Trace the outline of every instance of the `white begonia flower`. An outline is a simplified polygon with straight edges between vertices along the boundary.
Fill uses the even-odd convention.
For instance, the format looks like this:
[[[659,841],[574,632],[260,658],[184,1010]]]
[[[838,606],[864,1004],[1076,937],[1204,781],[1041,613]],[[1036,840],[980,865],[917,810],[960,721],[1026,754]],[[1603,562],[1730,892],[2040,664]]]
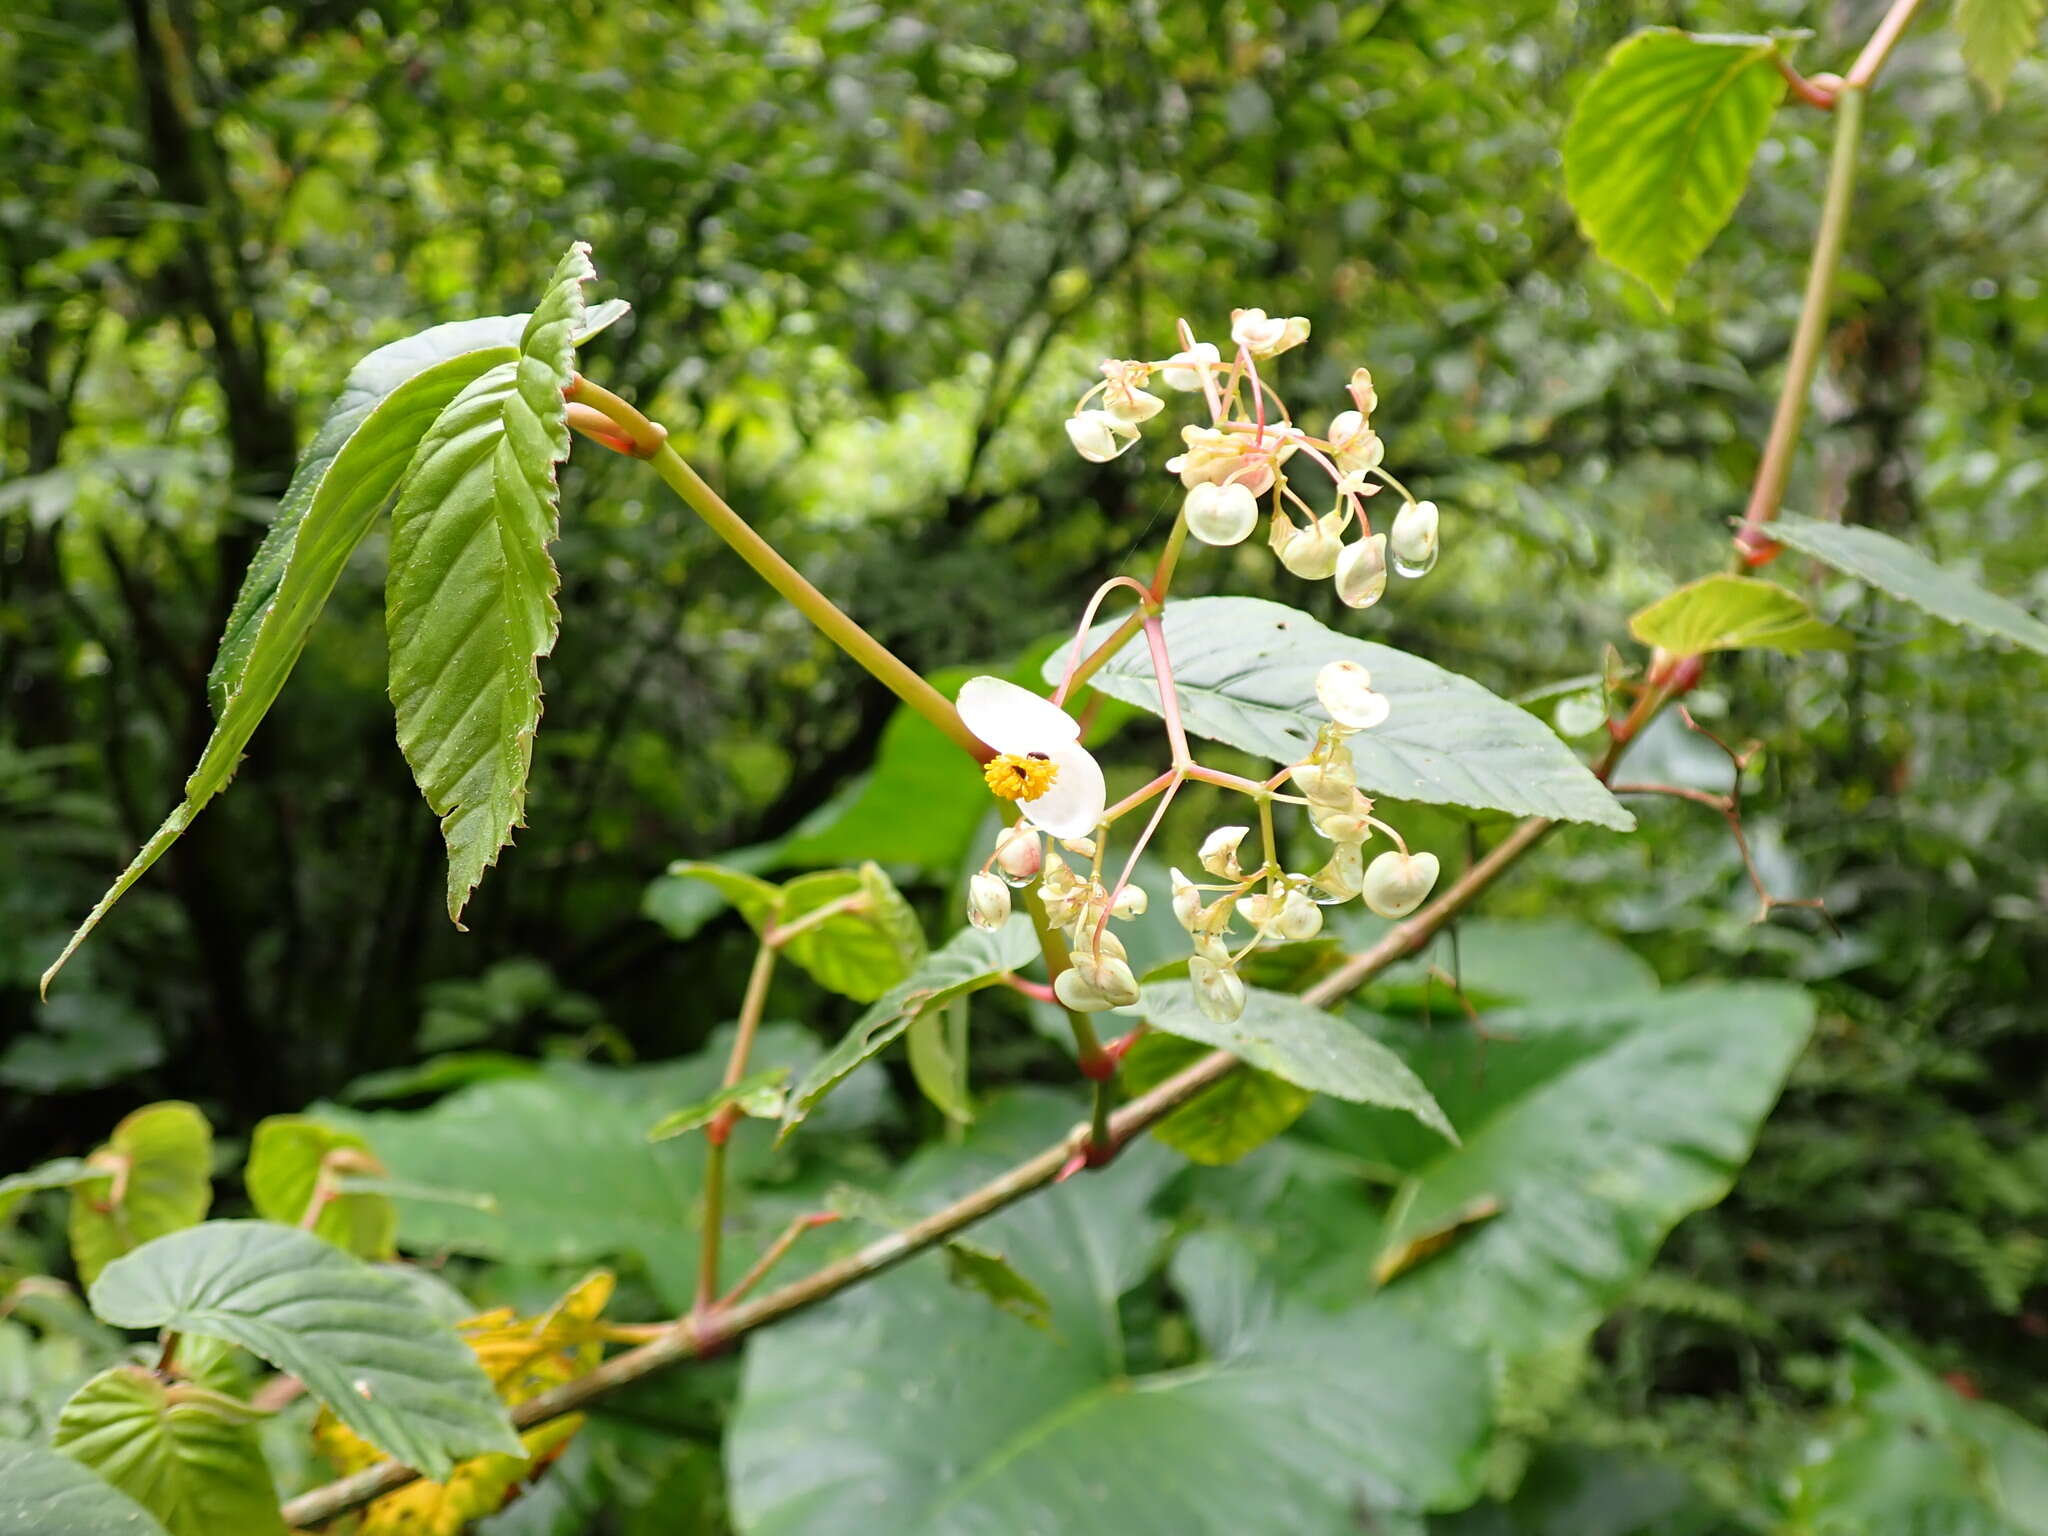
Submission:
[[[1076,451],[1087,461],[1100,463],[1115,459],[1139,438],[1138,429],[1105,410],[1083,409],[1068,417],[1064,423],[1066,431]]]
[[[1335,570],[1335,584],[1339,599],[1349,607],[1362,609],[1377,604],[1387,586],[1386,534],[1375,533],[1346,545],[1339,555]]]
[[[1439,859],[1428,851],[1410,856],[1391,849],[1375,858],[1365,872],[1362,892],[1366,905],[1377,915],[1387,918],[1403,918],[1418,906],[1434,886],[1439,873]]]
[[[1243,1014],[1246,1001],[1246,989],[1241,979],[1225,965],[1197,955],[1189,961],[1189,974],[1198,1004],[1204,1014],[1214,1022],[1224,1025],[1233,1022]]]
[[[1389,546],[1397,570],[1406,575],[1418,575],[1427,571],[1436,561],[1439,545],[1439,511],[1433,500],[1408,503],[1396,516],[1389,537]]]
[[[1011,900],[1008,887],[1001,878],[981,870],[971,877],[968,896],[968,915],[973,926],[985,930],[994,930],[1002,927],[1011,916]]]
[[[1204,481],[1189,489],[1182,508],[1189,532],[1204,543],[1220,547],[1236,545],[1248,537],[1256,525],[1259,514],[1257,498],[1244,484],[1237,482],[1222,484]]]
[[[1022,821],[1004,828],[997,835],[993,865],[1004,879],[1013,886],[1022,886],[1037,876],[1044,862],[1040,834],[1032,827]]]
[[[1016,801],[1030,823],[1057,837],[1084,837],[1100,824],[1107,799],[1101,767],[1080,742],[1080,725],[1064,710],[1024,688],[993,676],[978,676],[963,684],[956,702],[966,728],[998,754],[984,768],[984,779],[999,798]]]
[[[1238,847],[1252,829],[1243,825],[1230,825],[1217,828],[1208,835],[1199,851],[1198,858],[1204,869],[1219,879],[1240,880],[1243,875],[1237,856]]]
[[[1364,413],[1349,409],[1332,418],[1326,433],[1334,459],[1340,469],[1348,474],[1361,474],[1378,466],[1384,459],[1384,443],[1371,428]]]
[[[1343,547],[1339,514],[1332,513],[1315,519],[1307,528],[1292,528],[1285,534],[1277,523],[1273,534],[1273,546],[1281,564],[1293,574],[1305,580],[1323,580],[1334,574]]]
[[[1175,390],[1192,391],[1202,389],[1204,377],[1220,364],[1220,352],[1213,343],[1203,342],[1176,354],[1159,368],[1162,383]]]
[[[1240,485],[1255,498],[1265,495],[1273,486],[1277,467],[1291,458],[1301,445],[1301,435],[1284,424],[1271,424],[1262,434],[1191,424],[1184,427],[1181,435],[1187,451],[1168,460],[1164,468],[1180,477],[1182,484],[1190,489],[1203,483]]]
[[[1232,310],[1232,341],[1258,359],[1266,359],[1299,345],[1308,338],[1311,323],[1304,317],[1269,317],[1262,308]]]
[[[1149,377],[1149,366],[1143,362],[1111,359],[1101,363],[1101,370],[1107,381],[1103,410],[1120,421],[1133,425],[1146,421],[1163,409],[1165,402],[1142,387]]]
[[[1319,669],[1315,683],[1318,700],[1336,723],[1350,730],[1368,730],[1384,722],[1391,710],[1389,701],[1371,688],[1371,673],[1362,664],[1348,660],[1335,660]]]

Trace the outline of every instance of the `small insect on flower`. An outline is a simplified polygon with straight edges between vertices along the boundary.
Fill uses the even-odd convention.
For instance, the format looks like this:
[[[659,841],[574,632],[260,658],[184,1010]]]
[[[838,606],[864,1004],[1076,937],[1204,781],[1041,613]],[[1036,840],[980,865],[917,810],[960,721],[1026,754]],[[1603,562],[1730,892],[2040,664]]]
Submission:
[[[1022,687],[989,675],[970,679],[961,689],[956,702],[964,724],[998,754],[984,766],[984,779],[993,794],[1018,804],[1028,822],[1060,838],[1085,837],[1100,823],[1106,803],[1105,783],[1099,764],[1079,742],[1080,726],[1066,711]]]

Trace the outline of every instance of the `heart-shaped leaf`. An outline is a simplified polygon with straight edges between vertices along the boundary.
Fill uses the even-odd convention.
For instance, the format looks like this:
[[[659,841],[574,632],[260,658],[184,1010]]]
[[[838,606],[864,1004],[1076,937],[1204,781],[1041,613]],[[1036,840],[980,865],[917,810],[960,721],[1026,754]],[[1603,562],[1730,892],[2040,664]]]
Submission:
[[[483,1372],[454,1332],[430,1314],[408,1284],[298,1229],[257,1221],[216,1221],[157,1239],[107,1266],[89,1290],[90,1305],[102,1320],[125,1328],[158,1328],[232,1341],[299,1379],[311,1394],[358,1435],[430,1478],[443,1478],[458,1458],[490,1452],[520,1453],[519,1443]]]
[[[799,930],[781,944],[781,952],[828,989],[868,1004],[906,977],[925,952],[923,932],[914,912],[879,866],[870,862],[857,869],[817,871],[800,875],[780,886],[739,869],[703,862],[679,861],[668,868],[671,880],[704,882],[724,896],[760,935],[781,927]],[[806,925],[802,920],[835,903],[842,909]]]
[[[1402,799],[1581,821],[1632,831],[1635,819],[1542,721],[1470,680],[1396,649],[1336,633],[1297,609],[1258,599],[1225,597],[1168,602],[1163,614],[1164,633],[1184,724],[1190,732],[1286,764],[1306,757],[1327,717],[1314,691],[1317,674],[1329,662],[1348,659],[1369,669],[1373,688],[1388,699],[1392,710],[1384,724],[1349,738],[1360,788]],[[1155,713],[1158,703],[1148,646],[1139,636],[1114,655],[1091,681],[1092,688]],[[1065,671],[1064,651],[1047,660],[1044,676],[1055,683]],[[1108,621],[1087,636],[1088,650],[1106,641],[1116,626]]]
[[[164,1234],[202,1222],[211,1204],[212,1137],[204,1116],[189,1102],[168,1101],[143,1107],[126,1116],[87,1161],[107,1178],[74,1188],[69,1217],[70,1249],[82,1280],[90,1283],[110,1261]]]
[[[312,1233],[366,1260],[389,1259],[395,1251],[396,1210],[389,1198],[346,1185],[351,1177],[380,1177],[385,1171],[362,1137],[303,1116],[272,1116],[256,1125],[243,1181],[259,1217],[286,1225],[301,1225],[313,1214]]]
[[[1852,644],[1848,634],[1816,617],[1803,599],[1782,587],[1759,579],[1722,573],[1702,578],[1679,588],[1637,612],[1629,621],[1630,632],[1642,643],[1679,657],[1733,649],[1768,649],[1788,653],[1817,649],[1842,649]]]

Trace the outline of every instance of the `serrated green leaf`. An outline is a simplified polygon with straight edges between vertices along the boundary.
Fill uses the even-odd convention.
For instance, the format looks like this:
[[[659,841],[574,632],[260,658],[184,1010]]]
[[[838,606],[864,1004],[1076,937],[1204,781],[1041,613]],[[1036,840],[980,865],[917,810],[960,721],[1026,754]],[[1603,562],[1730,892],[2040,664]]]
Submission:
[[[72,1187],[94,1179],[104,1179],[107,1173],[78,1158],[58,1158],[21,1173],[0,1179],[0,1226],[10,1220],[15,1209],[32,1194],[40,1191]]]
[[[68,1455],[0,1439],[0,1531],[10,1536],[170,1536],[159,1522],[132,1499]]]
[[[1146,1020],[1156,1029],[1228,1051],[1250,1065],[1311,1091],[1406,1113],[1454,1143],[1459,1137],[1426,1087],[1400,1058],[1355,1022],[1306,1003],[1291,995],[1248,987],[1245,1011],[1230,1024],[1219,1024],[1201,1011],[1192,984],[1184,981],[1148,985],[1144,997]]]
[[[785,1086],[790,1075],[788,1067],[775,1067],[750,1074],[704,1098],[664,1116],[646,1134],[650,1142],[664,1141],[706,1125],[730,1104],[752,1118],[780,1119],[787,1096]]]
[[[519,1454],[519,1442],[485,1375],[459,1337],[427,1311],[406,1283],[298,1229],[258,1221],[217,1221],[165,1236],[108,1265],[89,1290],[90,1305],[102,1320],[126,1328],[158,1328],[231,1340],[294,1376],[346,1426],[400,1461],[439,1481],[460,1458],[492,1452]]]
[[[2010,640],[2040,654],[2048,655],[2048,625],[2017,605],[1986,590],[1968,578],[1939,565],[1905,543],[1868,527],[1823,522],[1783,513],[1769,526],[1772,538],[1945,621]]]
[[[1329,661],[1350,660],[1366,667],[1392,709],[1386,723],[1349,739],[1361,789],[1402,799],[1588,822],[1631,831],[1635,820],[1544,723],[1476,683],[1398,650],[1337,633],[1300,611],[1261,599],[1224,597],[1168,602],[1162,623],[1184,723],[1189,732],[1286,764],[1306,757],[1326,716],[1315,695],[1315,676]],[[1157,697],[1148,647],[1138,636],[1109,660],[1089,685],[1117,699],[1156,712]],[[1104,642],[1116,625],[1109,621],[1089,634],[1085,649]],[[1063,652],[1047,662],[1045,677],[1056,682],[1065,666]]]
[[[1802,598],[1784,588],[1760,579],[1719,573],[1688,583],[1637,612],[1628,623],[1636,640],[1679,657],[1732,649],[1769,649],[1787,653],[1848,647],[1852,642],[1845,632],[1817,618]]]
[[[1002,975],[1023,966],[1038,953],[1037,941],[1028,921],[1020,913],[995,933],[967,927],[928,958],[904,981],[875,1001],[838,1044],[799,1080],[784,1111],[780,1137],[786,1138],[839,1082],[894,1041],[924,1011],[940,1007],[949,1000],[997,981]]]
[[[257,1124],[244,1174],[244,1185],[259,1217],[287,1225],[300,1226],[316,1197],[323,1202],[310,1230],[318,1237],[361,1258],[379,1261],[395,1254],[396,1211],[388,1197],[358,1189],[345,1193],[339,1183],[346,1174],[373,1175],[383,1171],[363,1137],[304,1116],[273,1116]]]
[[[1956,0],[1952,20],[1960,33],[1962,57],[1973,76],[1983,85],[1995,107],[2000,106],[2013,69],[2035,47],[2048,0]]]
[[[105,1144],[90,1155],[89,1164],[108,1175],[105,1184],[75,1187],[69,1214],[69,1241],[80,1278],[89,1284],[109,1262],[154,1239],[202,1221],[211,1204],[212,1139],[209,1124],[193,1104],[167,1101],[138,1109],[121,1120]]]
[[[167,1385],[145,1369],[123,1365],[90,1379],[64,1406],[52,1443],[148,1508],[173,1536],[269,1536],[285,1532],[272,1481],[254,1426],[255,1412],[206,1388]]]
[[[1581,228],[1602,258],[1645,282],[1668,310],[1679,278],[1727,222],[1741,198],[1751,165],[1785,89],[1772,61],[1778,45],[1765,37],[1708,37],[1660,27],[1637,33],[1614,47],[1578,98],[1563,141],[1566,192]]]
[[[557,530],[559,496],[555,470],[571,447],[563,391],[573,382],[573,335],[584,313],[583,285],[595,278],[587,247],[579,241],[563,259],[521,336],[518,357],[477,376],[436,418],[407,465],[393,512],[387,599],[391,695],[396,709],[399,744],[441,826],[449,857],[446,908],[457,925],[469,895],[522,823],[534,734],[541,718],[539,659],[551,652],[558,631],[557,574],[548,550]]]
[[[905,978],[925,951],[923,932],[914,912],[882,870],[871,862],[856,869],[817,871],[801,875],[780,886],[742,870],[709,862],[679,861],[668,868],[669,880],[704,883],[726,897],[758,934],[790,925],[830,904],[858,897],[865,899],[794,936],[785,943],[781,952],[826,988],[869,1004]]]
[[[1151,1135],[1199,1165],[1218,1166],[1233,1163],[1286,1130],[1311,1103],[1311,1092],[1272,1074],[1246,1066],[1215,1084],[1153,1126]],[[1120,1075],[1130,1093],[1140,1094],[1209,1054],[1209,1046],[1157,1031],[1140,1039],[1123,1058]]]

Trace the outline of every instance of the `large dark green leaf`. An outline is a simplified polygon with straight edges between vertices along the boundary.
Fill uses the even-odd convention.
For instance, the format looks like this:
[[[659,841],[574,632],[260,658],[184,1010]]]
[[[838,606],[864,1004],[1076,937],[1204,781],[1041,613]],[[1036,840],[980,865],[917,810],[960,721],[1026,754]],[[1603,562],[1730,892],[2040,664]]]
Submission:
[[[538,659],[552,650],[558,626],[557,574],[548,550],[557,530],[556,467],[570,452],[563,391],[573,380],[573,339],[585,313],[583,286],[595,277],[586,246],[578,242],[563,259],[520,337],[517,356],[476,375],[439,413],[407,464],[393,515],[387,598],[391,695],[396,708],[399,743],[430,806],[440,818],[449,856],[447,907],[453,921],[523,819],[526,785],[541,707]]]
[[[1972,580],[1939,565],[1905,543],[1870,528],[1782,514],[1769,528],[1773,538],[1945,621],[2013,641],[2048,656],[2048,625],[2013,603],[1983,589]]]
[[[785,1137],[850,1073],[885,1049],[925,1012],[976,989],[996,983],[1001,976],[1028,963],[1038,952],[1036,937],[1022,913],[994,933],[966,927],[922,962],[910,976],[877,1000],[829,1053],[799,1079],[784,1110],[781,1135]]]
[[[1586,1029],[1585,1008],[1501,1016],[1497,1027],[1515,1040],[1533,1044],[1547,1032],[1563,1031],[1576,1047],[1549,1073],[1469,1095],[1464,1146],[1445,1151],[1410,1174],[1389,1215],[1382,1257],[1435,1233],[1452,1233],[1482,1200],[1497,1203],[1500,1214],[1477,1225],[1389,1285],[1385,1300],[1472,1343],[1517,1356],[1576,1341],[1627,1293],[1678,1219],[1719,1200],[1729,1188],[1812,1025],[1813,1003],[1796,987],[1760,983],[1689,987],[1612,1005],[1597,1032]]]
[[[1577,820],[1630,831],[1635,820],[1552,731],[1534,716],[1467,679],[1393,648],[1339,634],[1294,608],[1253,598],[1207,598],[1170,602],[1164,610],[1163,625],[1184,722],[1189,731],[1284,764],[1306,756],[1327,716],[1316,699],[1315,679],[1322,666],[1340,658],[1364,665],[1393,708],[1386,723],[1349,739],[1362,789],[1402,799]],[[1091,686],[1121,701],[1157,711],[1157,697],[1148,647],[1140,636],[1120,650],[1093,678]],[[1062,653],[1046,665],[1047,681],[1057,681],[1066,664]],[[1087,638],[1090,648],[1106,640],[1115,624],[1106,622]]]
[[[1772,61],[1777,45],[1765,37],[1705,37],[1663,27],[1637,33],[1616,46],[1579,96],[1562,145],[1567,195],[1583,231],[1603,258],[1639,278],[1669,307],[1679,278],[1731,217],[1784,87]]]
[[[1145,1210],[1166,1169],[1142,1142],[1111,1167],[1000,1214],[979,1231],[1043,1286],[1053,1312],[1048,1332],[998,1318],[948,1284],[939,1257],[929,1256],[752,1343],[726,1450],[738,1527],[754,1536],[827,1536],[886,1528],[910,1536],[971,1533],[1133,1531],[1205,1536],[1284,1530],[1292,1536],[1336,1536],[1391,1512],[1462,1504],[1475,1495],[1490,1394],[1483,1363],[1400,1317],[1310,1312],[1272,1299],[1235,1245],[1205,1238],[1183,1247],[1173,1271],[1210,1358],[1186,1370],[1132,1376],[1125,1360],[1119,1298],[1153,1266],[1160,1230]],[[926,1206],[1052,1139],[1081,1112],[1078,1104],[1032,1095],[994,1101],[964,1149],[926,1154],[904,1176],[901,1198]]]
[[[52,1443],[149,1508],[173,1536],[281,1536],[285,1529],[254,1422],[258,1415],[246,1406],[199,1386],[166,1383],[141,1367],[124,1366],[105,1371],[81,1387],[64,1407]]]
[[[1242,1016],[1228,1024],[1219,1024],[1201,1011],[1190,982],[1168,982],[1145,987],[1145,1017],[1154,1028],[1229,1051],[1246,1062],[1304,1088],[1356,1103],[1379,1106],[1405,1113],[1453,1142],[1458,1136],[1428,1090],[1402,1060],[1355,1021],[1308,1004],[1291,995],[1251,987]]]
[[[130,1112],[88,1160],[105,1180],[74,1185],[69,1216],[70,1247],[81,1278],[89,1283],[108,1262],[157,1237],[201,1222],[211,1205],[212,1141],[210,1126],[196,1107],[182,1101],[165,1101]]]
[[[0,1440],[0,1531],[9,1536],[168,1536],[162,1525],[136,1502],[72,1458],[62,1453]]]
[[[163,1237],[108,1265],[90,1290],[90,1304],[103,1320],[125,1328],[159,1328],[225,1340],[240,1345],[294,1376],[342,1422],[375,1446],[434,1479],[444,1478],[458,1459],[491,1452],[519,1454],[519,1442],[475,1357],[454,1331],[427,1311],[410,1285],[298,1229],[261,1221],[217,1221]]]

